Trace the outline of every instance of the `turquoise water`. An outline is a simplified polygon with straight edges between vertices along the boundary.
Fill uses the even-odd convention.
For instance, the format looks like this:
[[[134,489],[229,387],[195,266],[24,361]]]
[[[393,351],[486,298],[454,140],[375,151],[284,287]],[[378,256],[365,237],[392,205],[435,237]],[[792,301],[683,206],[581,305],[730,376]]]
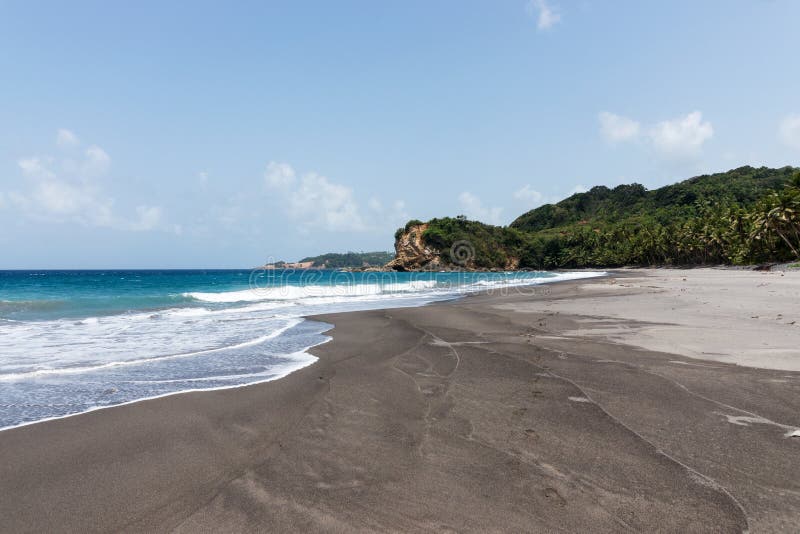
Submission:
[[[232,387],[279,378],[316,360],[305,350],[324,341],[327,325],[301,319],[309,314],[416,305],[455,297],[474,290],[525,291],[537,284],[569,278],[589,276],[593,273],[348,273],[336,271],[195,270],[187,271],[0,271],[0,429],[131,401],[190,390]]]

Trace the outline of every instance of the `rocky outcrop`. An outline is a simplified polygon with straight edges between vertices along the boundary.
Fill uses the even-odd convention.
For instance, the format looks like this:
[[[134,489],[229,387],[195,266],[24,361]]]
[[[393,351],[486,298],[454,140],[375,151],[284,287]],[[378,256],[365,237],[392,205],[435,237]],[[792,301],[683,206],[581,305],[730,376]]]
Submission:
[[[411,221],[395,235],[396,258],[387,264],[384,269],[399,271],[494,271],[517,270],[520,266],[519,252],[499,243],[501,238],[488,232],[487,228],[497,232],[498,228],[460,219],[435,219],[426,223]],[[458,232],[446,233],[447,227],[453,220],[458,226]],[[441,247],[434,245],[437,241],[447,243]],[[427,231],[431,235],[426,239],[423,234]]]
[[[439,270],[443,267],[439,251],[425,244],[423,238],[423,234],[428,227],[426,223],[410,225],[397,234],[395,244],[396,258],[386,265],[389,270],[401,271]]]

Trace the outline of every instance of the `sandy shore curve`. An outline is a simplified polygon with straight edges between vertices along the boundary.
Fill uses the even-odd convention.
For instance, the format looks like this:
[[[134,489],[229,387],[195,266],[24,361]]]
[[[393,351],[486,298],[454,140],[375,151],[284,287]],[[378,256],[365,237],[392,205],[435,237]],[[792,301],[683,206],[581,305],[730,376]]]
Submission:
[[[319,361],[280,380],[236,389],[174,395],[0,432],[0,532],[85,531],[353,531],[594,532],[645,531],[693,532],[792,531],[800,518],[800,438],[789,437],[800,425],[800,373],[797,366],[800,328],[794,322],[798,273],[779,274],[731,271],[629,271],[603,280],[556,283],[546,291],[494,293],[424,307],[335,314],[313,318],[333,324],[333,341],[312,349]]]

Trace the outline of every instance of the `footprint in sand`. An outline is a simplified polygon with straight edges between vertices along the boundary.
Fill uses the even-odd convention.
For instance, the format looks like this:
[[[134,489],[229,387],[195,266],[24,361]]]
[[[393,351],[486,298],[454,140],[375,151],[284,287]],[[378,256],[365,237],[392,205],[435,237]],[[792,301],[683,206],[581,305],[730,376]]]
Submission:
[[[544,488],[544,496],[555,504],[561,507],[566,506],[567,502],[560,494],[556,489],[551,487]]]

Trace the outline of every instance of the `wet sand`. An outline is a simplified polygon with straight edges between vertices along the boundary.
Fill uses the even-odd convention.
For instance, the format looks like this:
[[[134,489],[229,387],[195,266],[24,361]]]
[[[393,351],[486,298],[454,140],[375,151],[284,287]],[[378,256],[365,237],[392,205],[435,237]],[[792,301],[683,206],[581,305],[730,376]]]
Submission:
[[[313,349],[320,361],[278,381],[230,390],[175,395],[0,432],[0,531],[365,531],[596,532],[643,531],[684,532],[796,532],[800,514],[800,439],[786,436],[800,425],[800,373],[791,370],[754,368],[654,350],[618,337],[620,329],[663,328],[662,321],[648,321],[648,310],[665,307],[671,290],[650,291],[641,280],[668,275],[639,271],[604,280],[562,283],[519,294],[488,294],[425,307],[337,314],[315,318],[333,324],[333,341]],[[739,354],[736,340],[710,336],[708,352]],[[622,294],[635,320],[618,316]],[[800,329],[786,322],[781,333],[791,340]],[[673,316],[699,313],[700,300]],[[686,337],[687,330],[667,330],[660,336]],[[739,287],[727,270],[717,280],[731,279],[729,291]],[[690,346],[704,348],[701,328]],[[792,362],[791,354],[780,353],[778,360]],[[617,288],[587,289],[590,285],[621,286]]]

